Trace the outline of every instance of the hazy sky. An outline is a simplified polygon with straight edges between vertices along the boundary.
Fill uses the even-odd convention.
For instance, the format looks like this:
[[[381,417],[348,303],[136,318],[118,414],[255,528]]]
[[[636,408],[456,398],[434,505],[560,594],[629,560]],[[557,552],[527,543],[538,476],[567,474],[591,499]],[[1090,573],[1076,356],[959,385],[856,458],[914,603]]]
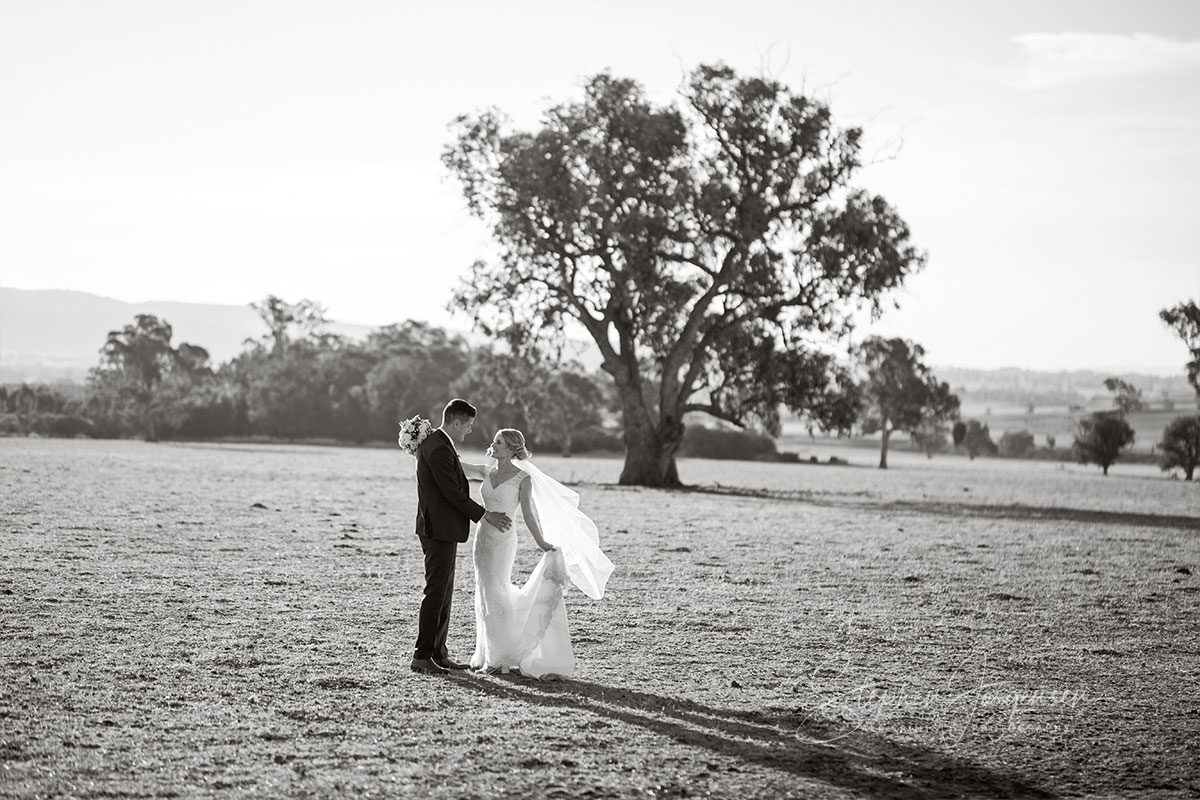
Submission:
[[[583,77],[604,69],[640,80],[654,99],[669,102],[687,69],[719,59],[747,73],[766,72],[828,100],[840,122],[865,125],[869,165],[855,183],[886,196],[909,221],[930,262],[908,285],[878,331],[917,340],[934,364],[981,367],[1182,369],[1184,345],[1157,320],[1158,309],[1200,294],[1200,2],[1013,1],[745,2],[370,2],[366,0],[0,0],[0,285],[26,289],[79,289],[129,301],[174,300],[243,304],[271,294],[319,300],[340,321],[377,325],[414,317],[465,328],[467,320],[446,310],[451,288],[470,262],[488,251],[487,230],[472,218],[438,160],[453,116],[495,105],[530,126],[547,106],[575,95]]]

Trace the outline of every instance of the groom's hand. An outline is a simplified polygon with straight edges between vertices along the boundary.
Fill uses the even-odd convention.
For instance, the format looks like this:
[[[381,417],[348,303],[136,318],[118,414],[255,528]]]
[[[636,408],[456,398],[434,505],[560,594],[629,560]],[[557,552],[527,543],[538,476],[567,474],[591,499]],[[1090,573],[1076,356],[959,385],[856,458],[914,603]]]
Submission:
[[[508,531],[513,525],[512,521],[508,514],[493,511],[485,513],[484,520],[493,527],[501,531]]]

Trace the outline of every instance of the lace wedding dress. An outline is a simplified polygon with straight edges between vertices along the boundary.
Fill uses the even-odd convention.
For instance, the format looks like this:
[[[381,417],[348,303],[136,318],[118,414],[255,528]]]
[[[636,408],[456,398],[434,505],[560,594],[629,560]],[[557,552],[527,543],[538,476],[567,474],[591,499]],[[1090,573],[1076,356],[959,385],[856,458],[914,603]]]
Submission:
[[[512,574],[520,525],[516,524],[506,533],[481,520],[474,537],[473,552],[476,584],[475,603],[477,638],[475,651],[470,661],[471,668],[482,669],[519,667],[523,674],[534,677],[571,677],[575,661],[571,645],[563,593],[569,579],[567,567],[561,550],[547,551],[522,587],[512,584]],[[487,467],[484,472],[481,492],[486,510],[504,512],[517,521],[520,483],[525,474],[521,472],[496,486],[492,485],[494,467]]]

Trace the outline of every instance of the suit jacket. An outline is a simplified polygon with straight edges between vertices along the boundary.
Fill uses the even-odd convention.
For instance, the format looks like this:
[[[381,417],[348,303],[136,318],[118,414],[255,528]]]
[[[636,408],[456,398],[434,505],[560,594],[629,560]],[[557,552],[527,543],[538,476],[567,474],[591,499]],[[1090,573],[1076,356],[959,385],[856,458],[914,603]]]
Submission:
[[[456,451],[449,437],[440,430],[435,430],[418,446],[417,461],[417,478],[418,500],[415,531],[418,535],[444,541],[467,542],[471,521],[479,522],[486,510],[470,498],[468,482],[463,471]]]

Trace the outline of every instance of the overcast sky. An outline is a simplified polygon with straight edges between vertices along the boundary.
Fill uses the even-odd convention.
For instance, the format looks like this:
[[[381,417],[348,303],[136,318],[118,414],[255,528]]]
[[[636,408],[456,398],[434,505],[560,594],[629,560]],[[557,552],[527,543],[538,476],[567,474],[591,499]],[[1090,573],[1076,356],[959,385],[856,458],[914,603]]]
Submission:
[[[488,247],[487,230],[472,218],[438,160],[453,116],[494,105],[529,127],[547,106],[576,95],[583,77],[604,69],[640,80],[654,99],[669,103],[686,70],[719,59],[744,72],[767,73],[828,100],[840,122],[865,126],[867,155],[876,159],[855,181],[897,206],[930,256],[926,270],[911,281],[877,331],[917,340],[933,364],[975,367],[1182,369],[1184,345],[1157,320],[1158,309],[1200,295],[1200,2],[1013,1],[745,2],[369,2],[365,0],[0,0],[0,285],[25,289],[78,289],[128,301],[171,300],[243,304],[271,294],[321,301],[338,321],[377,325],[413,318],[464,328],[469,322],[445,309],[453,284]]]

